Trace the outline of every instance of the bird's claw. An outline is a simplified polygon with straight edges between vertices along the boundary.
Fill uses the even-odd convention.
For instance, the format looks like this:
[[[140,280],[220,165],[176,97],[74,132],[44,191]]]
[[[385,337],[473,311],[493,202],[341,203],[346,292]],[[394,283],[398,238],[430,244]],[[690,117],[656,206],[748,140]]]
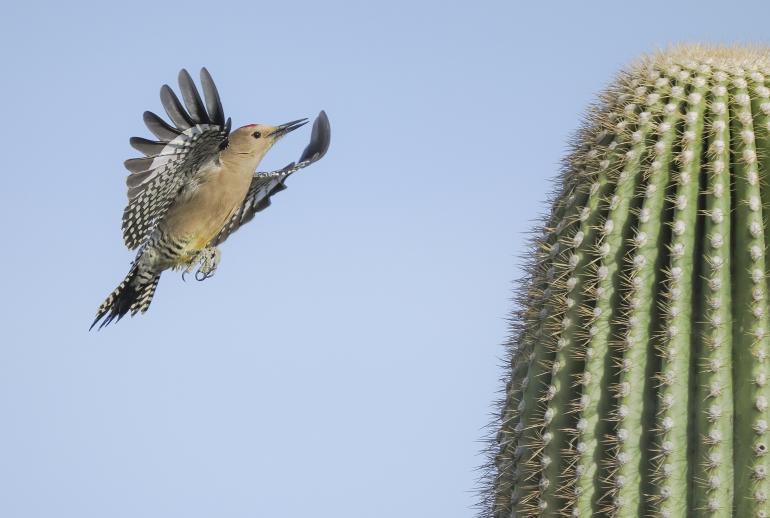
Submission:
[[[209,272],[205,272],[200,269],[195,273],[195,279],[198,281],[202,281],[208,279],[208,278],[213,276],[213,271]]]
[[[207,247],[200,251],[187,265],[186,269],[182,272],[182,277],[185,281],[185,275],[191,273],[197,264],[198,268],[194,275],[195,279],[198,281],[203,281],[213,276],[218,266],[220,255],[219,249],[215,247]]]

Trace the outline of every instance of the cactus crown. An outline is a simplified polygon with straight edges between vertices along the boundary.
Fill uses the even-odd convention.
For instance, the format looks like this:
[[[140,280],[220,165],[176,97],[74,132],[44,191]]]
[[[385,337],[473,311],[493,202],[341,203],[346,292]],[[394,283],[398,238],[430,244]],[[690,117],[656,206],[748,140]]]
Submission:
[[[715,48],[686,46],[646,57],[619,75],[592,110],[566,162],[549,217],[536,239],[526,281],[522,282],[509,345],[508,375],[492,456],[484,516],[692,516],[770,517],[770,464],[767,453],[770,446],[768,360],[770,335],[766,241],[770,240],[767,212],[770,206],[770,72],[770,51],[765,49]]]

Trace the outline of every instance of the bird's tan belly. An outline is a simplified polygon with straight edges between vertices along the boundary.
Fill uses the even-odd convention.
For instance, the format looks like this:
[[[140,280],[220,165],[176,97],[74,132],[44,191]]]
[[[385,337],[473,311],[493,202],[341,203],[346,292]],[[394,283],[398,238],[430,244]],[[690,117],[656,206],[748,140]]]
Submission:
[[[184,251],[180,260],[180,264],[207,246],[210,241],[221,231],[225,224],[241,204],[244,199],[250,183],[250,177],[243,180],[233,178],[231,182],[211,181],[203,184],[191,195],[181,199],[170,208],[162,229],[168,236],[178,243],[184,245]]]

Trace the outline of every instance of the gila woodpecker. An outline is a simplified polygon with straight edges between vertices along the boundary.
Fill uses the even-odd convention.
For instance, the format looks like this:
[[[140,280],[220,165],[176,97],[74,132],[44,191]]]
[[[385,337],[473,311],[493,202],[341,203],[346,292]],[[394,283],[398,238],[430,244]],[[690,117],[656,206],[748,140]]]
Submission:
[[[197,265],[196,278],[200,281],[211,276],[217,267],[220,255],[217,245],[269,205],[271,196],[283,190],[288,176],[322,158],[330,144],[330,124],[323,110],[314,121],[310,141],[298,161],[276,171],[255,172],[262,158],[281,137],[305,124],[306,118],[279,125],[250,124],[230,132],[231,120],[225,117],[217,89],[208,71],[203,67],[200,76],[203,99],[186,69],[181,70],[178,79],[184,105],[168,85],[163,85],[160,92],[161,102],[172,124],[166,122],[153,112],[144,112],[144,122],[158,141],[136,137],[130,139],[131,146],[147,156],[126,160],[128,200],[122,219],[123,240],[130,250],[139,249],[128,274],[100,306],[91,328],[101,320],[100,328],[130,312],[132,316],[148,309],[162,272],[170,268],[190,273]]]

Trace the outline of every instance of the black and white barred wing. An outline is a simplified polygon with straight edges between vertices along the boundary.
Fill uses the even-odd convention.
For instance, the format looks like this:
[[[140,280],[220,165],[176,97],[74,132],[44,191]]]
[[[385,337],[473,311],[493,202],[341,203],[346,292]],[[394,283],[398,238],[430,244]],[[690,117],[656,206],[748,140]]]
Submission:
[[[253,178],[248,192],[241,207],[231,218],[220,233],[213,239],[210,245],[215,246],[225,241],[227,237],[253,218],[256,213],[268,207],[271,203],[270,199],[273,195],[286,189],[285,180],[293,173],[308,166],[322,158],[327,152],[330,142],[330,126],[328,118],[325,112],[322,110],[314,122],[310,141],[297,163],[292,162],[283,168],[272,172],[257,172]]]
[[[203,166],[216,157],[226,144],[230,129],[230,120],[225,118],[218,92],[207,70],[203,68],[200,72],[205,104],[189,74],[184,68],[179,74],[179,83],[184,105],[168,85],[163,85],[160,95],[163,106],[173,125],[166,122],[153,112],[144,112],[144,122],[152,133],[157,137],[157,141],[136,137],[130,139],[130,145],[147,156],[141,158],[134,158],[126,161],[125,166],[130,172],[126,180],[128,191],[128,204],[124,211],[122,225],[124,242],[129,249],[135,249],[143,243],[162,219],[184,186],[193,179]]]

